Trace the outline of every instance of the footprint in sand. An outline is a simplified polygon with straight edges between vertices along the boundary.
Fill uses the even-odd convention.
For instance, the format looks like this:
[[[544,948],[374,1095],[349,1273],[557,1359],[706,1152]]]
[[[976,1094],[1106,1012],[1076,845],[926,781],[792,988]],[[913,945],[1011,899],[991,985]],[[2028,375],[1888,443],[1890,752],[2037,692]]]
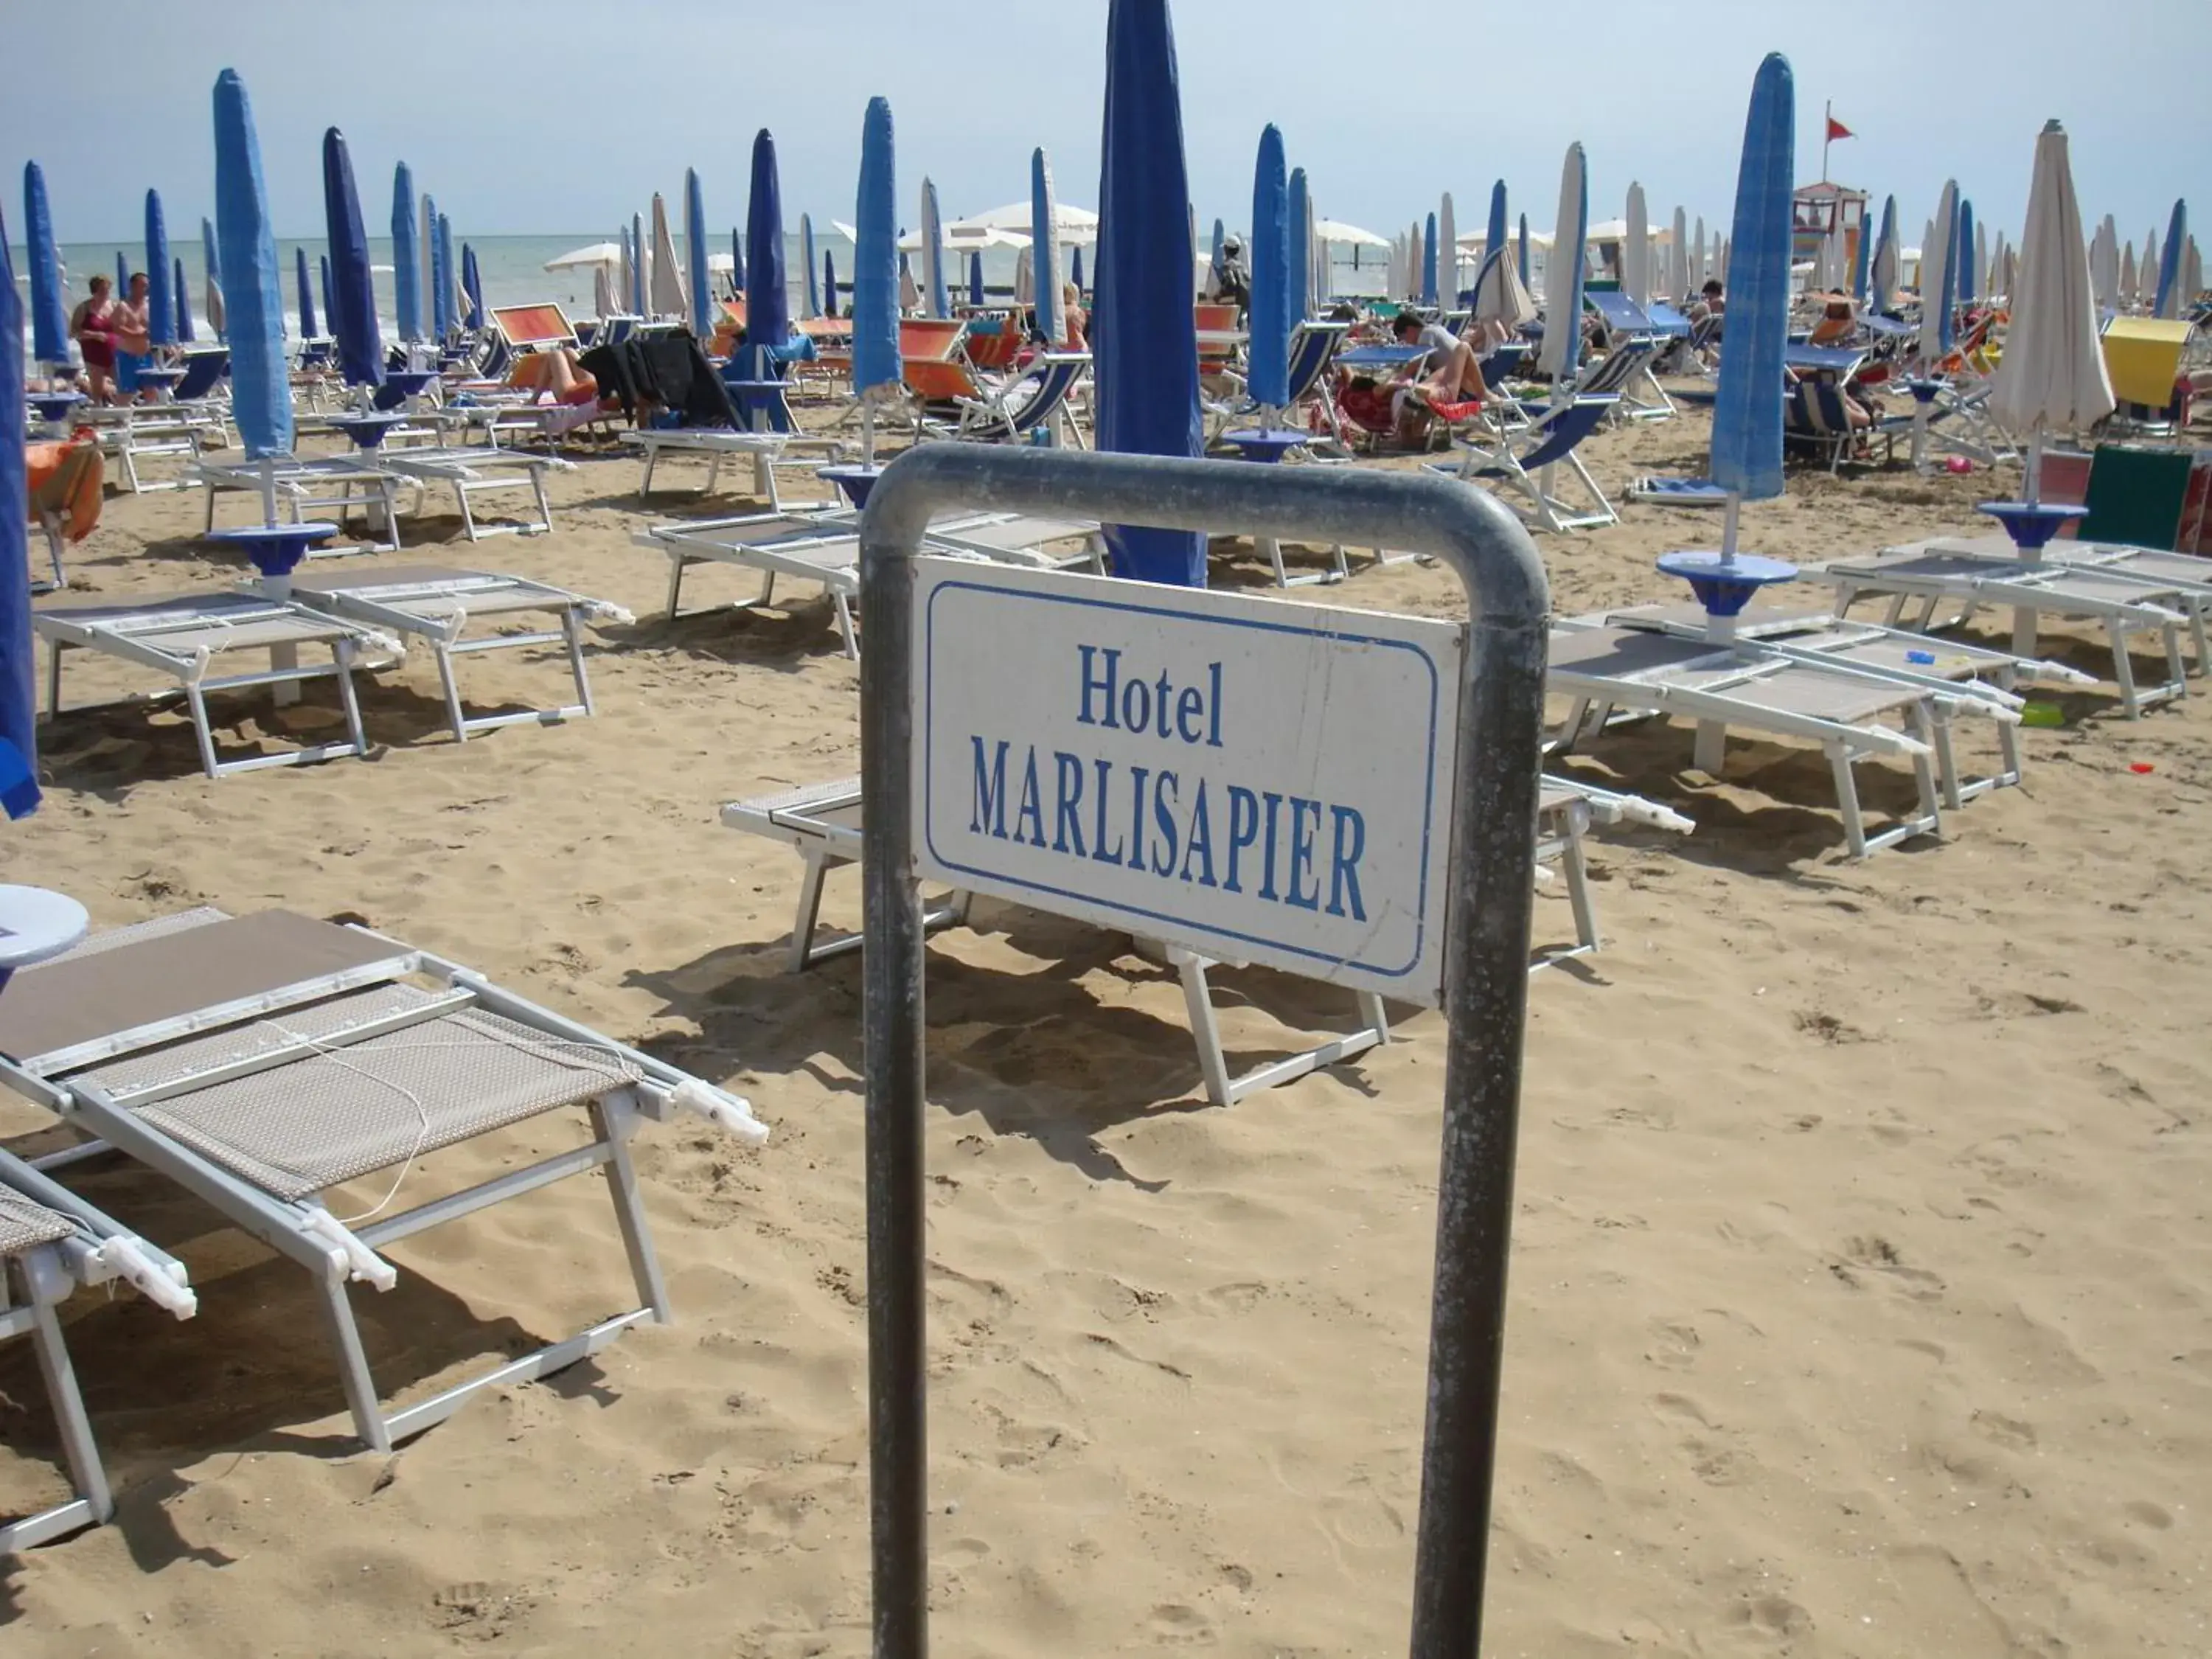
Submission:
[[[1164,1603],[1153,1607],[1147,1619],[1147,1628],[1156,1641],[1167,1645],[1210,1645],[1218,1638],[1211,1621],[1198,1609],[1181,1603]]]

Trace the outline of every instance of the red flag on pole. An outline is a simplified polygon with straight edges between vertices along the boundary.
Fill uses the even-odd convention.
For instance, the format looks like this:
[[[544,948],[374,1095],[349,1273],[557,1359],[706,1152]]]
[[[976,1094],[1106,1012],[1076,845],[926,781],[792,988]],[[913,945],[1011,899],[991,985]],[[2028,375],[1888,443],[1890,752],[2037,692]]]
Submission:
[[[1832,142],[1838,139],[1855,137],[1856,133],[1830,115],[1826,118],[1826,142]]]

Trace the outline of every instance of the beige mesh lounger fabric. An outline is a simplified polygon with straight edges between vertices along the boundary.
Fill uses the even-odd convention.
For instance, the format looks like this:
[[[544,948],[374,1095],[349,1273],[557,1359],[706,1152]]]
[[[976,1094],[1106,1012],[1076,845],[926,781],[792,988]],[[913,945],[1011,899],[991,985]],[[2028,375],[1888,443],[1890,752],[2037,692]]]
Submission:
[[[805,865],[791,941],[790,970],[799,973],[823,958],[860,950],[858,934],[815,935],[824,878],[830,868],[860,861],[863,814],[860,781],[849,778],[725,805],[720,816],[726,826],[783,842],[799,853]],[[1537,853],[1540,874],[1555,864],[1563,867],[1576,927],[1575,944],[1540,953],[1531,969],[1596,951],[1600,943],[1583,848],[1584,829],[1593,821],[1688,831],[1691,822],[1652,802],[1547,776],[1540,796]],[[1253,1091],[1287,1082],[1388,1041],[1389,1029],[1381,997],[1356,993],[1360,1023],[1355,1030],[1313,1048],[1271,1062],[1240,1077],[1231,1077],[1218,1027],[1207,975],[1218,961],[1170,940],[1164,942],[1167,960],[1179,971],[1208,1097],[1217,1105],[1229,1105]],[[957,891],[924,913],[924,931],[968,923],[971,896]]]
[[[321,457],[295,457],[277,460],[274,466],[274,486],[291,520],[329,517],[342,526],[356,507],[361,509],[367,525],[381,529],[382,536],[362,545],[327,544],[307,551],[309,560],[398,549],[396,476],[355,453]],[[251,523],[263,522],[263,486],[266,463],[237,459],[220,460],[200,456],[191,476],[205,491],[204,531],[214,532],[218,494],[242,493],[250,496]]]
[[[482,447],[378,449],[373,455],[375,465],[382,471],[414,487],[413,514],[421,516],[430,485],[445,485],[452,488],[467,539],[472,543],[489,536],[544,534],[551,530],[550,502],[544,482],[548,471],[575,471],[575,463],[541,452],[489,446]],[[535,505],[537,516],[495,524],[479,524],[472,503],[477,496],[528,490]]]
[[[181,696],[188,705],[205,775],[210,778],[268,766],[299,764],[367,752],[352,675],[362,658],[398,654],[398,640],[358,623],[318,612],[297,603],[240,592],[212,592],[118,605],[70,605],[34,611],[33,630],[49,648],[48,719],[60,716],[64,653],[70,649],[94,650],[167,676],[177,684],[164,698]],[[295,750],[224,761],[217,754],[205,702],[210,693],[327,678],[337,681],[347,733],[344,740],[308,744]],[[217,675],[210,671],[238,651],[267,650],[270,667]],[[301,663],[298,653],[304,646],[326,649],[330,661],[319,665]]]
[[[783,510],[775,471],[775,462],[782,456],[790,439],[779,432],[707,428],[644,428],[624,434],[625,441],[642,450],[642,469],[638,495],[641,503],[649,500],[657,465],[669,454],[706,457],[709,465],[705,484],[696,493],[712,495],[726,459],[750,456],[754,475],[753,495],[767,501],[774,513]]]
[[[584,620],[630,623],[631,616],[618,605],[518,576],[430,566],[377,567],[307,569],[292,577],[292,595],[301,605],[400,635],[425,640],[435,656],[452,731],[459,742],[473,732],[519,723],[550,724],[594,712],[580,636]],[[576,702],[559,708],[474,716],[464,714],[453,659],[459,654],[558,644],[564,647],[576,690]],[[463,636],[471,621],[550,613],[558,618],[558,630],[495,634],[469,640]]]
[[[444,1419],[483,1387],[545,1376],[601,1347],[633,1323],[671,1316],[628,1148],[640,1121],[690,1111],[756,1145],[765,1134],[742,1099],[505,992],[456,963],[368,932],[273,911],[237,920],[204,910],[94,938],[55,962],[21,971],[0,1007],[0,1080],[83,1134],[87,1143],[44,1161],[50,1170],[113,1150],[165,1175],[307,1270],[316,1285],[360,1438],[380,1450]],[[640,1305],[400,1412],[382,1411],[347,1296],[349,1279],[389,1289],[398,1275],[379,1250],[412,1234],[592,1169],[604,1169]],[[583,1109],[590,1142],[402,1212],[386,1209],[421,1158],[477,1135],[570,1106]],[[389,1186],[383,1200],[349,1223],[330,1213],[321,1194],[369,1176]]]
[[[54,1308],[77,1287],[126,1279],[179,1318],[190,1317],[197,1306],[182,1266],[54,1184],[13,1154],[0,1150],[0,1340],[27,1334],[32,1339],[76,1497],[27,1516],[0,1519],[0,1557],[109,1519],[113,1500]]]

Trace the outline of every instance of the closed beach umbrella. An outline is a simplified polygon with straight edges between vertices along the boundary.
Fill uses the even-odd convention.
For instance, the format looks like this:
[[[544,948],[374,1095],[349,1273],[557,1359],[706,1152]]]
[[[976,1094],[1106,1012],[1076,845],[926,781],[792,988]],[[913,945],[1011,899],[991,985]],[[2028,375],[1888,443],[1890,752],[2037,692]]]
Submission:
[[[283,306],[275,243],[270,222],[258,146],[246,88],[235,70],[223,70],[216,84],[213,99],[216,149],[216,226],[229,320],[233,415],[247,459],[261,460],[289,455],[293,447],[293,416],[283,336]],[[273,523],[273,499],[264,489],[264,507]]]
[[[401,340],[410,344],[422,339],[422,326],[416,239],[416,218],[411,172],[403,161],[396,166],[390,229],[392,241],[396,321]]]
[[[1678,205],[1674,211],[1672,222],[1672,239],[1668,258],[1668,295],[1678,302],[1686,298],[1689,289],[1687,225],[1685,210]]]
[[[118,295],[127,293],[131,272],[126,256],[123,252],[118,250],[115,257],[115,282]]]
[[[2159,319],[2175,319],[2181,315],[2185,297],[2182,292],[2181,272],[2188,236],[2185,201],[2178,199],[2173,205],[2157,268],[2157,281],[2153,314]]]
[[[223,302],[219,247],[212,220],[204,217],[202,222],[204,255],[204,307],[210,327],[219,341],[227,337],[227,318]]]
[[[322,318],[327,326],[334,331],[336,313],[329,257],[325,254],[319,257],[319,292],[320,299]]]
[[[1893,195],[1886,198],[1875,251],[1869,269],[1869,291],[1873,309],[1884,314],[1895,308],[1899,259],[1896,228],[1896,201]]]
[[[887,100],[872,98],[866,112],[857,199],[852,315],[853,390],[863,404],[863,464],[873,465],[873,410],[877,395],[899,388],[902,377],[898,329],[899,309],[893,118]]]
[[[1769,54],[1757,72],[1747,118],[1731,235],[1732,266],[1726,289],[1726,329],[1714,410],[1710,472],[1715,483],[1738,499],[1763,500],[1783,495],[1783,388],[1790,308],[1793,237],[1794,82],[1790,64],[1781,54]],[[1731,501],[1723,540],[1723,556],[1733,557],[1736,514]]]
[[[446,251],[440,232],[441,216],[436,212],[434,200],[426,192],[422,198],[425,207],[425,241],[428,252],[427,319],[433,343],[442,343],[450,331],[452,285],[447,265]]]
[[[2092,242],[2091,252],[2092,280],[2100,310],[2111,310],[2118,303],[2118,240],[2114,219],[2109,214],[2103,222]]]
[[[688,279],[688,321],[694,336],[703,342],[711,335],[713,308],[702,191],[696,171],[687,167],[685,178],[685,251]]]
[[[1213,222],[1211,246],[1211,266],[1212,275],[1207,291],[1210,295],[1218,295],[1220,271],[1225,260],[1226,230],[1223,220],[1218,216]]]
[[[1304,322],[1311,314],[1313,272],[1310,234],[1311,223],[1308,176],[1302,167],[1290,172],[1286,195],[1287,312],[1292,327]]]
[[[1954,288],[1959,305],[1963,307],[1975,301],[1978,288],[1977,227],[1972,202],[1962,198],[1957,207],[1955,239],[1950,251],[1950,265],[1954,274]]]
[[[1691,258],[1685,298],[1693,297],[1701,289],[1708,276],[1706,227],[1700,215],[1695,222],[1692,235]]]
[[[593,301],[595,317],[602,319],[618,313],[620,309],[608,268],[605,266],[594,268]]]
[[[1031,205],[1033,303],[1037,335],[1049,346],[1064,341],[1058,219],[1054,179],[1047,154],[1041,147],[1032,151]],[[1180,280],[1187,286],[1195,255],[1189,255],[1182,262]],[[1186,202],[1184,236],[1188,235],[1188,205]]]
[[[1587,222],[1587,194],[1584,153],[1579,142],[1568,146],[1563,167],[1559,201],[1546,272],[1543,337],[1538,356],[1538,368],[1553,377],[1556,392],[1564,392],[1573,380],[1579,358]]]
[[[969,301],[971,307],[981,308],[986,302],[986,291],[981,253],[981,250],[970,250],[968,277]]]
[[[419,195],[419,225],[416,246],[420,266],[418,279],[422,325],[427,331],[434,330],[436,318],[433,298],[436,287],[432,266],[434,258],[434,203],[427,189]]]
[[[1287,176],[1284,144],[1279,128],[1269,124],[1261,136],[1255,166],[1250,234],[1251,288],[1248,327],[1248,375],[1249,396],[1263,412],[1280,409],[1288,404],[1288,343],[1291,324]]]
[[[1425,229],[1420,278],[1422,303],[1432,307],[1438,304],[1440,294],[1439,222],[1435,213],[1427,217]]]
[[[301,338],[307,340],[318,337],[320,332],[310,283],[309,267],[304,246],[295,245],[295,275]]]
[[[1851,293],[1862,305],[1867,301],[1870,289],[1872,257],[1874,243],[1863,217],[1856,243],[1851,280]]]
[[[743,293],[746,282],[743,231],[739,228],[732,227],[732,262],[731,276],[732,294]]]
[[[651,315],[669,319],[685,317],[689,307],[680,264],[678,260],[664,199],[657,191],[652,198],[652,242],[648,295]]]
[[[1632,182],[1627,192],[1623,265],[1623,284],[1629,301],[1640,308],[1650,302],[1650,247],[1645,195],[1640,184]]]
[[[1166,0],[1111,0],[1109,11],[1096,283],[1096,441],[1099,451],[1192,459],[1202,453],[1197,349],[1190,286],[1194,261],[1188,212],[1189,198],[1173,31]],[[1117,526],[1107,527],[1116,573],[1128,578],[1196,587],[1205,586],[1205,538],[1194,532]]]
[[[833,250],[826,248],[822,251],[824,312],[825,316],[833,319],[838,316],[838,287]]]
[[[1956,182],[1946,181],[1935,219],[1930,222],[1929,240],[1923,243],[1920,270],[1920,289],[1923,304],[1919,352],[1926,366],[1932,370],[1950,350],[1954,313],[1949,297],[1956,283],[1950,269],[1959,223]]]
[[[1815,284],[1824,292],[1835,293],[1843,291],[1850,278],[1845,234],[1839,210],[1823,238],[1815,275]]]
[[[373,387],[384,384],[385,368],[369,251],[348,147],[338,128],[326,129],[322,154],[326,239],[331,252],[331,300],[329,320],[336,341],[340,373],[347,386]]]
[[[464,243],[462,252],[462,286],[467,299],[466,326],[472,330],[482,330],[486,325],[486,314],[479,264],[472,246]]]
[[[1526,212],[1518,215],[1516,258],[1518,277],[1524,288],[1528,287],[1530,274],[1530,238]]]
[[[173,256],[173,297],[174,338],[180,343],[193,343],[196,337],[192,314],[181,256]]]
[[[643,216],[633,213],[630,238],[632,250],[630,306],[634,313],[641,317],[650,315],[653,250],[647,240]]]
[[[175,344],[174,304],[172,291],[172,265],[161,201],[157,191],[148,190],[145,200],[146,270],[149,280],[149,343],[155,346]]]
[[[1078,291],[1079,297],[1088,292],[1082,246],[1079,244],[1072,250],[1069,280]]]
[[[1478,271],[1474,291],[1473,318],[1477,323],[1490,325],[1490,332],[1509,337],[1538,316],[1538,307],[1520,278],[1511,247],[1502,243],[1485,254]]]
[[[897,268],[901,310],[907,314],[919,314],[921,308],[921,292],[914,279],[908,254],[902,250],[898,256]],[[1032,297],[1030,271],[1030,249],[1025,246],[1020,251],[1018,260],[1015,283],[1017,301],[1028,304]]]
[[[2203,291],[2204,283],[2201,253],[2195,238],[2192,234],[2188,238],[2184,258],[2181,301],[2185,306],[2192,303],[2197,296]]]
[[[29,509],[26,467],[26,410],[23,368],[19,345],[0,351],[0,809],[12,820],[33,811],[40,800],[35,747],[37,697],[27,526]],[[20,342],[24,329],[23,301],[17,290],[9,239],[0,223],[0,338]],[[30,231],[34,296],[36,293],[36,226]],[[31,193],[31,168],[27,168],[26,198]]]
[[[623,227],[618,230],[619,270],[616,285],[618,290],[615,296],[618,302],[617,310],[635,306],[632,296],[635,290],[635,252],[629,228]]]
[[[799,229],[804,283],[801,316],[805,319],[811,319],[823,314],[817,274],[818,268],[811,215],[802,212]]]
[[[1508,197],[1504,180],[1495,180],[1491,196],[1484,245],[1486,255],[1505,246],[1509,231]],[[1519,273],[1525,283],[1526,273],[1524,270]]]
[[[2160,243],[2154,228],[2147,234],[2137,270],[2137,301],[2147,305],[2154,305],[2157,276],[2161,263]]]
[[[1455,207],[1451,195],[1447,191],[1443,195],[1436,221],[1439,250],[1438,261],[1439,292],[1441,303],[1449,308],[1456,307],[1459,291],[1457,234]],[[1297,233],[1297,221],[1293,219],[1294,239]]]
[[[747,289],[748,344],[773,351],[781,350],[791,331],[776,148],[769,131],[761,129],[754,143],[748,211],[747,266],[749,280]]]
[[[457,258],[452,222],[449,216],[441,213],[438,218],[437,231],[443,286],[446,295],[447,324],[449,334],[460,330],[466,301],[463,286],[461,268]]]
[[[934,181],[924,179],[921,195],[923,268],[922,274],[923,294],[931,316],[943,319],[951,313],[945,268],[943,223]]]
[[[25,214],[33,359],[44,365],[60,366],[70,362],[66,306],[63,298],[62,278],[46,183],[38,162],[27,162],[24,170]]]
[[[2133,242],[2130,241],[2124,246],[2119,264],[2118,297],[2121,306],[2131,306],[2136,302],[2139,291],[2140,275],[2136,263]]]
[[[2027,500],[2039,500],[2041,453],[2045,433],[2084,431],[2112,412],[2115,404],[2099,336],[2097,309],[2064,131],[2055,119],[2047,124],[2037,143],[2016,291],[2010,295],[2010,319],[2004,350],[1994,375],[1987,404],[1993,417],[2013,431],[2033,438],[2027,471]]]

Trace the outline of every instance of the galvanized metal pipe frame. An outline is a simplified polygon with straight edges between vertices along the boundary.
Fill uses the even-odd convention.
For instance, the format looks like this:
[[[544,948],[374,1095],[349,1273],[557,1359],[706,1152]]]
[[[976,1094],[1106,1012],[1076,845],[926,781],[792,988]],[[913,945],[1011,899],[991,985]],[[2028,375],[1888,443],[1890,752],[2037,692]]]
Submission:
[[[1537,550],[1511,514],[1486,494],[1437,477],[945,444],[916,447],[896,459],[875,487],[862,520],[861,596],[874,642],[861,660],[865,921],[865,992],[873,1637],[875,1659],[924,1659],[927,1623],[924,1106],[923,915],[913,860],[914,562],[933,512],[964,505],[1181,529],[1395,546],[1437,555],[1461,575],[1472,614],[1459,713],[1444,999],[1449,1030],[1429,1382],[1410,1652],[1415,1659],[1469,1659],[1479,1649],[1494,1455],[1530,928],[1549,597]]]

